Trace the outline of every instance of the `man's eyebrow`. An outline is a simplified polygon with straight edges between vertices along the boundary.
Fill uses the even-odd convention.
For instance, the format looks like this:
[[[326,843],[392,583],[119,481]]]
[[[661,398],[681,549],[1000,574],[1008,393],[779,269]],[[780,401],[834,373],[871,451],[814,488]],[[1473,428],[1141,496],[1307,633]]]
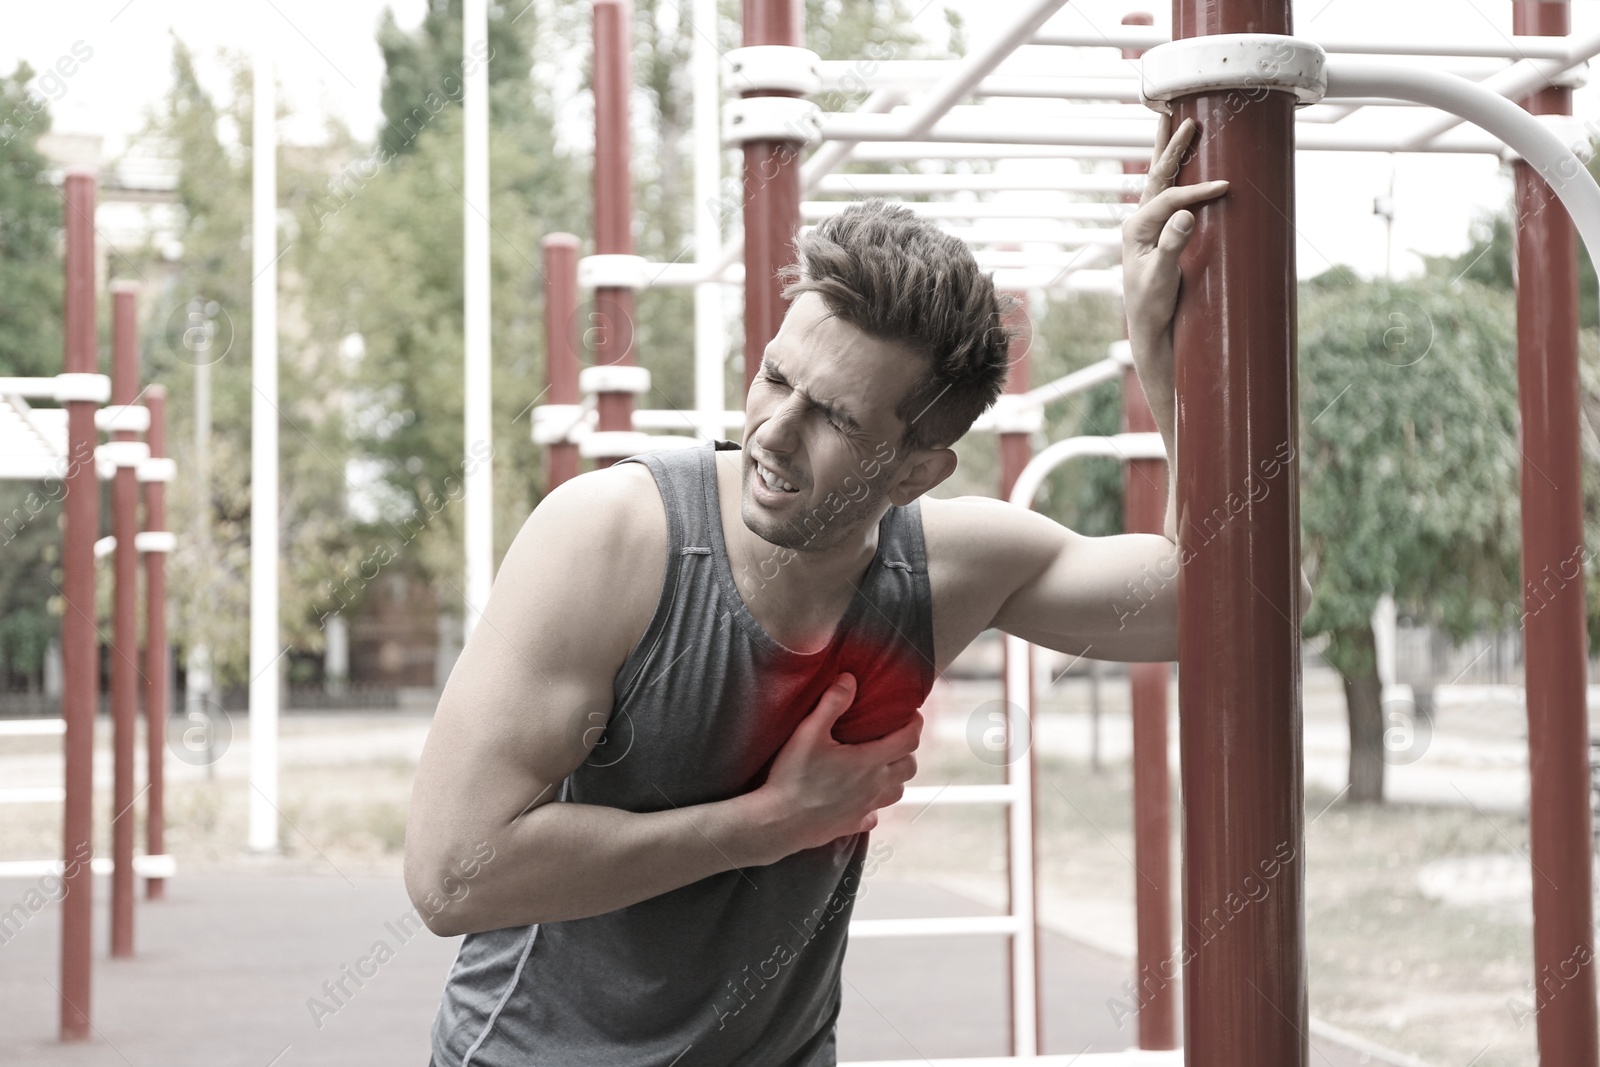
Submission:
[[[850,428],[858,431],[863,430],[860,422],[847,410],[831,402],[823,400],[807,394],[808,399],[813,405],[836,421],[844,424]]]
[[[857,431],[863,431],[861,423],[849,410],[834,402],[819,398],[801,389],[808,402],[831,418]],[[763,355],[762,370],[769,379],[787,385],[791,384],[770,355]]]

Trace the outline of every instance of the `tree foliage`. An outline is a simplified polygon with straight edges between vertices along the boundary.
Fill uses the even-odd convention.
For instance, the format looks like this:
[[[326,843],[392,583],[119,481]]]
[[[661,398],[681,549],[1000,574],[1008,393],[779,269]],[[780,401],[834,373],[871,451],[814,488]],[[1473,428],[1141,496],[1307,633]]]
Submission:
[[[1300,344],[1302,492],[1301,519],[1305,560],[1317,589],[1304,632],[1333,634],[1367,622],[1379,596],[1389,589],[1407,613],[1460,639],[1480,628],[1508,622],[1516,601],[1518,471],[1514,312],[1504,295],[1479,286],[1428,280],[1396,284],[1308,285],[1302,297]],[[1359,671],[1364,663],[1343,658],[1335,647],[1330,656],[1340,669]]]
[[[404,151],[350,141],[338,150],[345,157],[306,205],[313,217],[302,232],[293,267],[304,276],[308,327],[324,343],[345,353],[336,362],[348,377],[339,420],[355,465],[354,511],[341,519],[352,532],[344,556],[328,562],[312,610],[316,618],[357,605],[376,572],[390,568],[432,582],[441,604],[458,605],[462,597],[463,480],[468,466],[463,447],[463,234],[464,198],[462,109],[449,90],[460,73],[460,3],[435,3],[415,31],[400,31],[389,18],[379,32],[386,62],[384,138],[417,106],[426,118],[412,118]],[[554,230],[581,229],[588,211],[581,197],[581,163],[558,151],[547,98],[530,83],[538,10],[498,7],[491,22],[490,95],[490,216],[493,466],[496,558],[516,534],[542,487],[542,458],[531,443],[529,411],[544,387],[541,237]]]
[[[1300,306],[1300,514],[1303,562],[1315,591],[1302,633],[1327,638],[1323,656],[1343,675],[1351,730],[1351,799],[1380,802],[1383,792],[1385,719],[1371,618],[1379,597],[1390,591],[1403,613],[1460,639],[1477,630],[1511,622],[1518,602],[1518,471],[1514,311],[1505,295],[1477,284],[1429,278],[1403,283],[1339,283],[1331,273],[1302,287]]]
[[[60,372],[62,354],[62,267],[57,245],[62,223],[62,201],[45,178],[46,161],[37,147],[38,138],[49,132],[51,122],[47,99],[27,89],[34,72],[23,62],[8,76],[0,77],[0,182],[0,367],[5,375],[42,376]]]
[[[28,88],[35,72],[23,62],[8,76],[0,77],[0,221],[0,376],[51,376],[62,369],[62,261],[58,245],[62,224],[62,200],[46,179],[46,162],[36,143],[51,127],[48,99]],[[58,568],[61,482],[30,483],[0,481],[0,689],[14,679],[31,687],[38,684],[48,643],[58,634],[59,622],[49,609],[58,603]]]
[[[210,479],[204,485],[193,476],[179,479],[169,493],[169,524],[187,543],[169,562],[170,590],[176,609],[171,638],[180,650],[208,644],[216,677],[223,687],[243,684],[248,679],[250,438],[253,410],[250,222],[252,77],[246,57],[228,52],[218,56],[227,84],[217,93],[205,87],[189,48],[173,40],[173,86],[144,136],[182,163],[177,182],[181,249],[146,249],[113,259],[113,271],[142,283],[141,302],[146,320],[143,377],[169,388],[169,449],[183,472],[197,473],[195,389],[200,365],[208,369],[211,396]],[[277,166],[280,197],[293,206],[279,233],[280,311],[278,388],[280,589],[284,638],[293,647],[320,648],[320,632],[310,608],[329,561],[345,551],[343,513],[345,445],[336,402],[340,389],[338,366],[325,342],[302,329],[307,286],[293,264],[309,224],[308,191],[322,166],[316,155],[284,146]],[[209,532],[209,550],[201,533],[202,517]]]

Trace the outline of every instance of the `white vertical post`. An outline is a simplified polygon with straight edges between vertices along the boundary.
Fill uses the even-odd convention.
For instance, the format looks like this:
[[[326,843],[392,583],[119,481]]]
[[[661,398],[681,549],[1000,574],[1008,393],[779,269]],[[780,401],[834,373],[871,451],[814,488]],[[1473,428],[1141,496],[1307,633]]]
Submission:
[[[1376,670],[1381,686],[1385,687],[1394,686],[1397,660],[1398,624],[1397,605],[1391,593],[1385,592],[1377,601],[1371,617],[1371,623],[1375,638]]]
[[[693,114],[695,229],[696,264],[709,271],[721,256],[721,220],[725,211],[720,193],[722,150],[720,135],[720,100],[717,0],[695,0],[692,8],[694,93]],[[695,286],[695,403],[701,436],[714,440],[731,436],[721,419],[726,406],[725,387],[727,350],[722,284],[709,281]]]
[[[489,134],[487,43],[488,31],[487,0],[465,0],[463,13],[464,153],[464,338],[465,358],[464,415],[465,577],[464,634],[469,637],[488,599],[493,579],[493,502],[491,412],[491,377],[488,138]]]
[[[278,788],[279,638],[278,567],[278,449],[277,240],[275,90],[270,34],[260,33],[255,44],[253,71],[252,312],[251,557],[249,668],[250,795],[248,845],[254,851],[274,851],[279,847]]]
[[[1026,640],[1005,634],[1008,691],[1014,696],[1007,706],[1010,779],[1017,793],[1008,808],[1010,827],[1009,871],[1011,884],[1012,913],[1020,924],[1013,940],[1012,1008],[1015,1057],[1030,1057],[1038,1055],[1035,876],[1034,871],[1034,787],[1031,748],[1034,740],[1032,719],[1031,646]]]

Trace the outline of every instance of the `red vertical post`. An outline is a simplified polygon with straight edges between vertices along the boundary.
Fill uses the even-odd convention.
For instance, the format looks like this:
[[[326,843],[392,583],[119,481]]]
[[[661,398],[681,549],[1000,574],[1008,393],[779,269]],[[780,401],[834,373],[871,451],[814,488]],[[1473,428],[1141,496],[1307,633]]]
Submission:
[[[766,345],[775,335],[788,307],[782,296],[778,271],[794,261],[793,243],[800,229],[801,172],[801,140],[752,140],[744,143],[744,264],[745,393],[757,375]],[[803,46],[803,6],[801,0],[742,0],[743,46],[769,45],[796,47]],[[744,93],[745,97],[794,95],[762,90]]]
[[[1184,812],[1184,1014],[1186,1062],[1195,1067],[1304,1067],[1308,1057],[1304,898],[1302,737],[1298,600],[1299,568],[1298,467],[1284,453],[1298,447],[1293,93],[1256,87],[1247,92],[1206,91],[1174,100],[1174,122],[1192,117],[1200,126],[1196,144],[1180,170],[1180,182],[1233,179],[1228,195],[1197,210],[1175,325],[1178,456],[1181,747]],[[1233,33],[1290,34],[1291,0],[1173,0],[1174,38]]]
[[[132,957],[136,885],[133,870],[133,859],[136,818],[132,810],[135,800],[134,771],[139,681],[137,632],[138,584],[138,491],[135,463],[119,452],[112,490],[112,524],[114,537],[113,643],[110,659],[113,736],[113,793],[111,819],[114,865],[111,882],[111,956]],[[114,405],[132,405],[138,393],[136,286],[128,281],[113,282],[112,401]],[[136,443],[139,434],[127,429],[115,429],[110,438],[115,442]]]
[[[1031,347],[1031,324],[1024,292],[1012,292],[1007,294],[1016,300],[1015,311],[1008,317],[1007,325],[1016,331],[1008,349],[1008,374],[1004,389],[1005,394],[1022,395],[1030,390],[1031,376],[1028,358]],[[1030,434],[1003,428],[999,434],[1000,468],[1000,499],[1009,500],[1016,481],[1032,457]]]
[[[631,92],[631,0],[593,0],[595,140],[594,175],[594,233],[596,254],[633,254],[629,100]],[[586,335],[592,339],[595,365],[631,365],[637,362],[634,346],[635,293],[631,288],[602,286],[594,290],[594,320]],[[598,430],[623,431],[632,429],[632,393],[603,392],[597,396]],[[600,459],[596,466],[609,466],[612,460]]]
[[[1133,797],[1135,836],[1137,961],[1135,986],[1138,1009],[1138,1046],[1143,1049],[1161,1050],[1177,1048],[1176,973],[1173,960],[1170,788],[1168,761],[1168,663],[1136,663],[1128,664],[1133,734]],[[1167,470],[1163,460],[1135,459],[1125,464],[1125,531],[1132,533],[1163,533]],[[1158,428],[1135,371],[1129,366],[1123,382],[1124,429],[1129,432],[1155,432]],[[1153,15],[1137,11],[1122,18],[1123,25],[1153,26]],[[1126,175],[1146,174],[1148,163],[1128,161],[1122,165]],[[1138,60],[1144,50],[1123,50],[1123,59]],[[1137,203],[1140,197],[1127,195],[1125,202]]]
[[[580,361],[577,332],[578,298],[578,261],[579,239],[570,233],[552,233],[542,240],[545,278],[547,379],[549,404],[558,405],[576,405],[580,403],[579,380]],[[579,453],[576,443],[556,443],[548,446],[546,492],[579,474]]]
[[[97,438],[93,400],[67,400],[69,453],[64,478],[63,592],[65,603],[62,622],[64,748],[63,881],[59,1026],[62,1041],[88,1040],[91,1032],[93,784],[94,733],[100,677],[95,621],[95,564],[93,546],[99,532],[98,486],[94,455]],[[97,183],[92,173],[70,167],[64,179],[65,269],[65,322],[64,373],[93,374],[98,372],[95,284],[94,218]]]
[[[146,589],[145,697],[147,785],[146,855],[164,856],[164,764],[166,729],[169,716],[168,660],[169,654],[166,625],[166,550],[155,543],[143,555]],[[144,394],[150,420],[147,438],[151,459],[166,459],[165,387],[152,384]],[[144,480],[145,531],[166,538],[165,483],[160,476]],[[165,879],[153,876],[146,881],[146,898],[156,900],[164,898]]]
[[[1530,780],[1529,809],[1537,1033],[1540,1063],[1552,1067],[1595,1067],[1598,1055],[1593,928],[1587,708],[1587,648],[1580,436],[1578,335],[1579,331],[1576,235],[1570,218],[1548,185],[1527,162],[1515,163],[1519,403],[1523,457],[1521,484],[1526,689]],[[1516,35],[1565,36],[1571,32],[1568,0],[1516,0],[1512,8]],[[1549,85],[1522,102],[1534,114],[1571,115],[1571,89]]]
[[[1007,294],[1016,299],[1015,309],[1007,319],[1007,325],[1016,330],[1008,348],[1008,372],[1004,392],[1009,395],[1027,394],[1031,379],[1028,357],[1032,342],[1031,325],[1024,291]],[[1016,481],[1033,455],[1029,434],[1002,427],[998,435],[1000,460],[1000,500],[1009,500]],[[1002,638],[1002,668],[1003,699],[1011,704],[1018,703],[1020,695],[1012,692],[1009,666],[1010,649]],[[1036,973],[1035,988],[1039,1003],[1035,1018],[1039,1020],[1037,1047],[1043,1049],[1042,967],[1036,945],[1035,955]],[[1015,941],[1008,938],[1006,973],[1008,1014],[1012,1014],[1012,999],[1017,995],[1013,985]],[[1005,848],[1007,857],[1011,854],[1011,823],[1008,817],[1005,821]],[[1009,912],[1013,907],[1009,878],[1006,883],[1005,909]],[[1015,1033],[1008,1030],[1009,1054],[1016,1055]],[[1005,782],[1011,782],[1011,767],[1009,763],[1003,767]],[[1031,661],[1027,675],[1031,689],[1033,674]],[[1035,929],[1022,935],[1037,938],[1037,922]],[[1030,698],[1028,707],[1037,707]],[[1027,758],[1033,758],[1032,745]]]

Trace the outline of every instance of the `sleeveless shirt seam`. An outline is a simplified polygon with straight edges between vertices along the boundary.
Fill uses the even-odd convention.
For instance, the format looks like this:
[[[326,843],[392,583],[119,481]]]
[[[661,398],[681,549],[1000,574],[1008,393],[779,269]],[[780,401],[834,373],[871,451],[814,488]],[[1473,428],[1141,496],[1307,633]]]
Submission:
[[[538,932],[539,926],[535,924],[529,927],[529,936],[506,988],[486,1022],[483,1030],[464,1056],[462,1062],[462,1067],[470,1067],[471,1060],[493,1029],[501,1012],[518,982]]]
[[[677,598],[683,554],[681,550],[688,542],[683,519],[671,502],[670,486],[662,484],[664,479],[672,481],[671,473],[651,455],[627,458],[620,462],[636,462],[646,467],[656,485],[667,520],[666,564],[661,589],[649,623],[625,660],[615,679],[613,693],[614,707],[620,707],[631,689],[642,675],[665,636],[670,620],[670,608]]]

